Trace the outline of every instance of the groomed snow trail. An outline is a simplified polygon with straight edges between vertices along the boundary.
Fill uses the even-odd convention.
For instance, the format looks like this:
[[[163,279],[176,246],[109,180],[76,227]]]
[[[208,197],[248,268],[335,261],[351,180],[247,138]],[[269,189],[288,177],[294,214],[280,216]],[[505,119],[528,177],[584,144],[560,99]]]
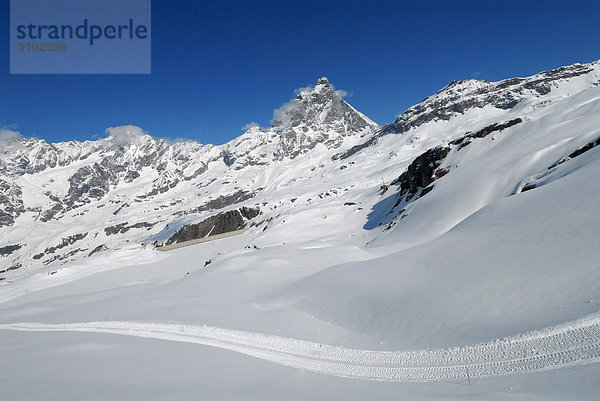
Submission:
[[[205,326],[115,321],[57,324],[31,323],[20,323],[0,325],[0,329],[24,331],[67,331],[105,333],[200,344],[230,350],[287,366],[320,373],[344,377],[383,381],[408,382],[422,382],[465,378],[468,372],[471,377],[484,377],[532,372],[558,368],[578,364],[600,362],[600,312],[581,319],[550,328],[469,346],[440,349],[392,352],[351,349],[296,339],[258,333],[224,329]]]

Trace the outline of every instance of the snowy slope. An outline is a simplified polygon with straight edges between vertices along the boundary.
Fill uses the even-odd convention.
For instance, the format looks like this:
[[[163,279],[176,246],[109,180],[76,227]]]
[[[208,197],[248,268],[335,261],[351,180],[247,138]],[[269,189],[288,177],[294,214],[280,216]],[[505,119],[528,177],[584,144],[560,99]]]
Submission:
[[[1,274],[0,291],[0,342],[10,399],[44,398],[40,394],[68,398],[175,399],[299,399],[593,399],[600,396],[598,310],[600,299],[599,185],[596,177],[600,167],[600,62],[570,66],[525,78],[492,83],[473,81],[453,83],[381,129],[342,100],[324,78],[280,109],[271,128],[253,128],[226,145],[166,144],[128,126],[113,132],[111,138],[97,142],[44,145],[29,139],[9,144],[22,150],[5,151],[1,159],[11,205],[22,199],[23,209],[11,225],[1,228],[1,247],[24,244],[0,259],[6,268],[20,263],[23,267]],[[182,226],[243,206],[261,208],[242,235],[165,252],[154,250],[150,244],[163,242]],[[57,203],[64,207],[46,222],[39,217]],[[431,384],[372,383],[359,378]],[[43,161],[31,162],[34,142]],[[32,386],[23,376],[43,384]]]

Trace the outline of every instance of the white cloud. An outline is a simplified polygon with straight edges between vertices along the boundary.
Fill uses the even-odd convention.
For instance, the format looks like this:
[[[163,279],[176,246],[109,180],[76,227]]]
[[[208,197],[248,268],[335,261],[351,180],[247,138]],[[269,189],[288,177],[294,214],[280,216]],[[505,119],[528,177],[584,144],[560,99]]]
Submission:
[[[273,115],[271,121],[271,125],[285,125],[289,121],[290,117],[290,112],[295,109],[296,105],[299,101],[298,99],[293,99],[288,102],[284,104],[273,112]]]
[[[352,92],[349,92],[342,89],[337,89],[339,90],[335,90],[335,93],[340,97],[350,97],[352,96]]]
[[[242,131],[246,131],[252,128],[260,128],[260,125],[257,123],[253,121],[246,124],[242,127],[241,128]]]
[[[115,143],[123,145],[134,143],[136,144],[140,144],[143,137],[148,135],[143,129],[137,126],[131,125],[122,125],[124,126],[110,127],[105,130],[108,135],[107,140],[113,141]]]
[[[306,86],[308,87],[303,87],[295,89],[294,92],[297,96],[298,95],[304,92],[309,92],[314,88],[310,86]]]
[[[21,138],[22,136],[20,132],[5,128],[0,128],[0,142],[10,142],[17,139]]]

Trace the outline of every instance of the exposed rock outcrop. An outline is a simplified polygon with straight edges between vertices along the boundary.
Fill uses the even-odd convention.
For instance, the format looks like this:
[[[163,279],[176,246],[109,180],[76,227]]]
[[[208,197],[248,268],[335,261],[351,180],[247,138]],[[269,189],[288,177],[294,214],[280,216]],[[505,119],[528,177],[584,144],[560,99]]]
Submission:
[[[395,185],[401,185],[398,194],[398,200],[394,207],[398,205],[402,200],[407,201],[411,201],[416,196],[415,200],[424,195],[432,188],[426,189],[432,183],[447,173],[447,170],[438,168],[451,149],[450,147],[437,147],[428,150],[416,158],[400,176],[390,184]]]
[[[139,222],[134,224],[122,223],[104,228],[105,233],[107,236],[112,235],[125,233],[131,229],[138,229],[142,228],[149,229],[153,227],[156,223],[143,222]]]
[[[12,225],[19,216],[20,214],[24,212],[24,207],[21,188],[14,184],[0,178],[0,227]]]
[[[471,138],[483,138],[487,136],[493,132],[498,132],[522,122],[522,118],[517,118],[504,123],[500,123],[492,124],[474,133],[467,133],[462,137],[457,139],[450,142],[450,144],[455,145],[459,145],[458,151],[471,143]]]
[[[165,242],[165,245],[170,245],[176,243],[180,243],[192,240],[239,230],[246,227],[247,222],[257,216],[261,211],[257,208],[241,207],[243,208],[220,213],[210,217],[198,223],[185,225],[180,229]]]
[[[23,247],[23,244],[13,244],[15,245],[10,245],[2,247],[0,247],[0,257],[3,256],[7,256],[11,254],[15,251]]]

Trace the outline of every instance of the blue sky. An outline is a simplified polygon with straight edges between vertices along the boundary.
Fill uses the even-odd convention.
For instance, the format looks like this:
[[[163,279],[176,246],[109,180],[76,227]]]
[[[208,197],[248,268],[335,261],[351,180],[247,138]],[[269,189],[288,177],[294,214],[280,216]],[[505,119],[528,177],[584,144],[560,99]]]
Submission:
[[[338,88],[349,92],[348,102],[380,124],[390,123],[400,113],[455,79],[479,78],[494,81],[515,76],[525,76],[575,62],[589,62],[600,58],[600,1],[333,1],[236,1],[152,0],[152,75],[9,75],[8,42],[9,1],[0,0],[0,20],[5,27],[0,49],[5,58],[0,65],[0,85],[5,93],[0,99],[0,126],[51,141],[82,140],[105,136],[106,127],[130,124],[139,126],[155,137],[193,139],[205,143],[223,143],[241,134],[241,127],[250,122],[268,125],[274,110],[294,96],[294,89],[314,84],[319,77],[326,76]]]

